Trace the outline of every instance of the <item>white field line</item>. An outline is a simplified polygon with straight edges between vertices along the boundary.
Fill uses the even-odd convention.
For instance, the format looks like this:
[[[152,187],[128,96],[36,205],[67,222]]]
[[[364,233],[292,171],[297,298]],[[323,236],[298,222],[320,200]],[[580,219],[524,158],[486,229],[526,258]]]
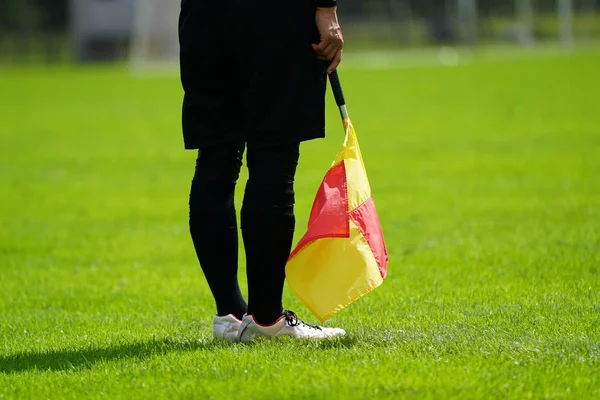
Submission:
[[[410,50],[385,50],[354,52],[345,51],[341,69],[372,70],[432,68],[465,66],[477,62],[495,63],[500,62],[511,62],[530,59],[568,57],[579,49],[591,50],[600,52],[600,47],[596,44],[583,44],[573,49],[566,49],[554,44],[541,44],[530,47],[506,46],[484,46],[474,49],[463,47],[446,47]],[[139,78],[149,78],[179,75],[179,67],[177,61],[158,63],[149,62],[145,63],[141,62],[130,64],[130,74]]]
[[[474,62],[507,62],[530,59],[564,57],[571,55],[573,51],[554,46],[549,47],[514,49],[482,49],[473,51],[465,48],[442,47],[438,49],[377,51],[353,52],[344,53],[343,69],[361,69],[372,70],[426,68],[437,67],[452,67],[468,65]]]

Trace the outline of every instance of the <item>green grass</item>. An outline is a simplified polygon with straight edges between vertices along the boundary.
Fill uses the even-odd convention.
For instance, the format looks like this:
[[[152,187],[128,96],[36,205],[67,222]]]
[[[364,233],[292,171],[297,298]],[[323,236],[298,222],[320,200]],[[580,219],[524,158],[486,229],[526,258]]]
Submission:
[[[179,122],[181,92],[177,78],[135,79],[119,68],[104,67],[2,70],[0,84],[0,398],[358,398],[598,398],[600,394],[600,112],[598,105],[600,52],[590,50],[503,62],[475,58],[469,66],[374,70],[344,68],[342,76],[390,252],[389,277],[382,287],[336,315],[328,324],[343,327],[350,333],[343,341],[321,344],[283,340],[245,345],[227,345],[211,339],[212,298],[198,266],[187,231],[187,196],[196,154],[182,150]],[[329,98],[328,139],[304,144],[297,182],[298,237],[305,227],[313,196],[343,137],[336,111]],[[315,321],[286,288],[285,304],[310,321]]]

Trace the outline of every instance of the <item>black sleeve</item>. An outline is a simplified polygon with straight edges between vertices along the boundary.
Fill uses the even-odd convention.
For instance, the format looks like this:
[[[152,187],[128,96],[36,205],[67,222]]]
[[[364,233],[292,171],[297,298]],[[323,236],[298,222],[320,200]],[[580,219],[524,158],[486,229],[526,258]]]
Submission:
[[[337,6],[337,0],[316,0],[316,6],[319,7],[327,8],[329,7],[333,7]]]

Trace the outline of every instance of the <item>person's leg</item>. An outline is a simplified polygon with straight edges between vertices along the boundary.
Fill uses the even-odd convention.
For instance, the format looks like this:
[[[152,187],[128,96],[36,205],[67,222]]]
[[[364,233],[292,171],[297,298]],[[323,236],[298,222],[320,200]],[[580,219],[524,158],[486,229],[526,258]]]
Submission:
[[[268,324],[278,319],[282,313],[282,295],[285,278],[285,265],[290,253],[295,226],[294,205],[294,179],[299,157],[299,143],[270,147],[248,148],[247,161],[249,172],[249,179],[246,186],[241,217],[242,231],[246,254],[249,297],[248,306],[248,314],[252,314],[259,323]]]
[[[229,144],[199,150],[195,173],[192,183],[189,202],[190,210],[189,219],[190,231],[199,262],[215,299],[218,315],[234,314],[239,320],[248,309],[240,291],[237,274],[238,266],[238,236],[236,214],[234,203],[234,191],[241,167],[244,148],[244,144]]]

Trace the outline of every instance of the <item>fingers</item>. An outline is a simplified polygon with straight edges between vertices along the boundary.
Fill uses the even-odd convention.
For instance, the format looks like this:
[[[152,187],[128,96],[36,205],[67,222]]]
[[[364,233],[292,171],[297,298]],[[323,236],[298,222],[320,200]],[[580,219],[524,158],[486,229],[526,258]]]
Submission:
[[[319,59],[327,60],[331,60],[331,59],[335,53],[334,50],[334,45],[329,39],[324,39],[318,45],[312,44],[313,48]]]
[[[316,54],[319,59],[329,61],[333,60],[337,53],[341,51],[343,45],[337,41],[328,40],[328,38],[323,40],[317,45],[313,44],[312,47]]]
[[[334,71],[335,71],[341,62],[342,58],[342,49],[340,48],[337,52],[333,58],[331,63],[327,70],[327,73],[330,74]]]
[[[321,41],[318,45],[316,44],[312,44],[312,47],[318,59],[323,60],[328,60],[325,56],[325,50],[327,45],[327,41]]]
[[[333,59],[333,58],[336,53],[336,47],[334,43],[330,42],[329,42],[323,50],[317,55],[321,57],[321,59],[329,61]]]

